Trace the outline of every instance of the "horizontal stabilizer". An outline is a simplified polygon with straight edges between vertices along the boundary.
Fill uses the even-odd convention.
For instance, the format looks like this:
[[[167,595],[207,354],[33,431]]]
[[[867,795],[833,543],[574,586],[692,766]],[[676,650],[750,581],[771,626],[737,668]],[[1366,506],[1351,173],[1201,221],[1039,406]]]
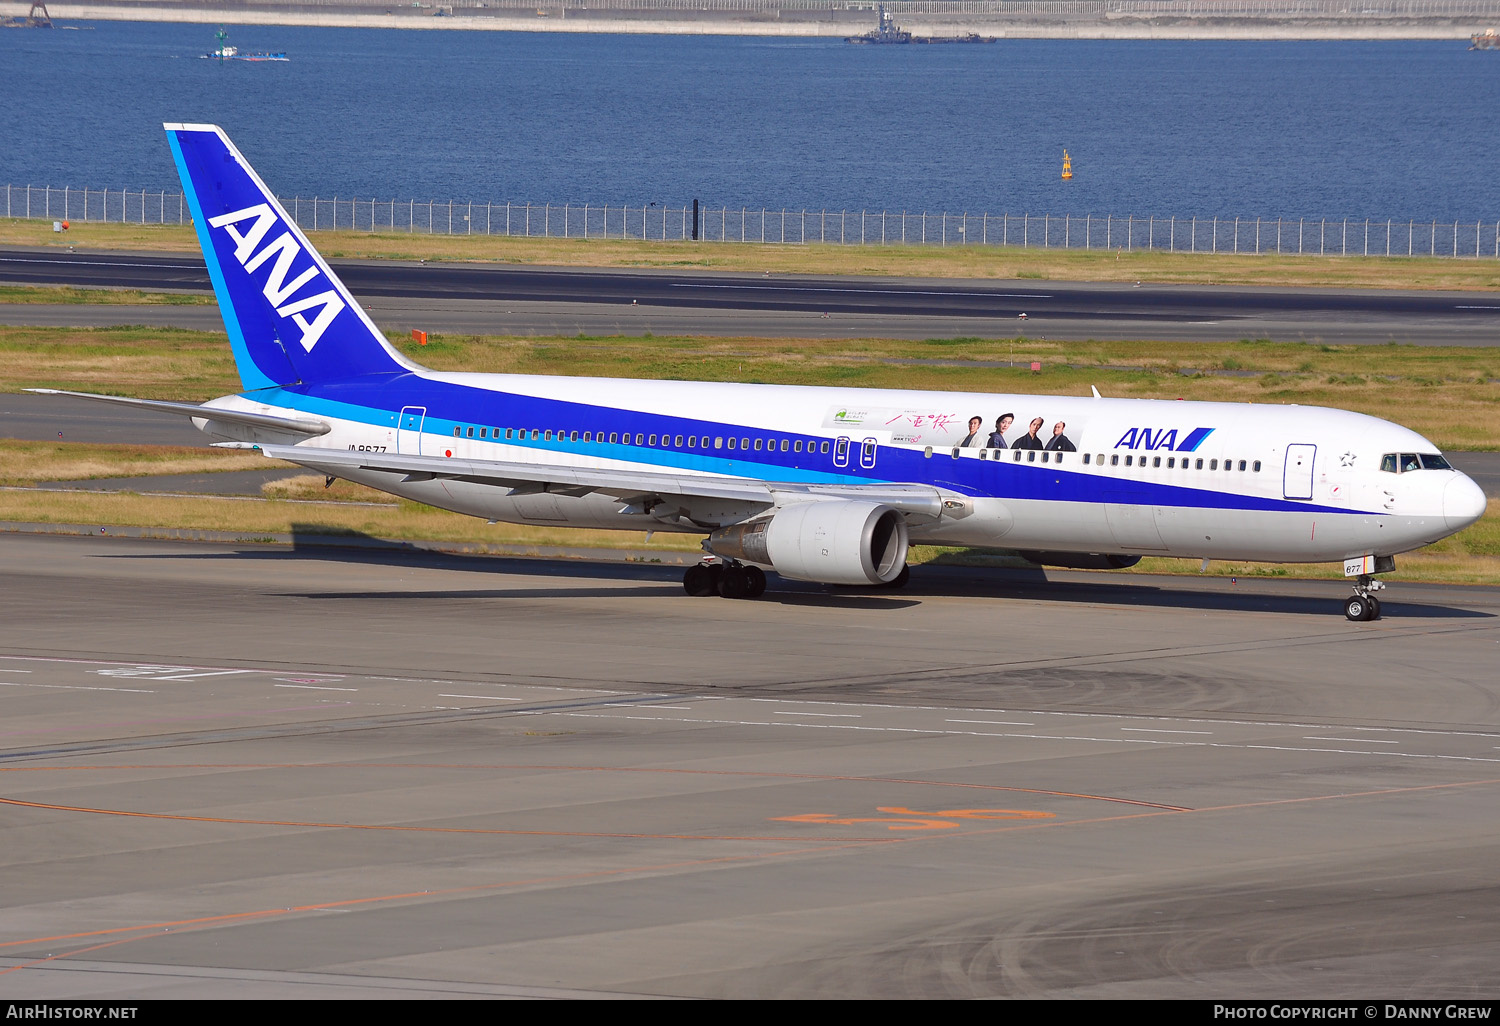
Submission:
[[[332,428],[324,421],[308,418],[295,418],[186,403],[142,399],[53,389],[36,388],[25,391],[41,394],[69,396],[209,420],[287,431],[313,436],[327,434]]]

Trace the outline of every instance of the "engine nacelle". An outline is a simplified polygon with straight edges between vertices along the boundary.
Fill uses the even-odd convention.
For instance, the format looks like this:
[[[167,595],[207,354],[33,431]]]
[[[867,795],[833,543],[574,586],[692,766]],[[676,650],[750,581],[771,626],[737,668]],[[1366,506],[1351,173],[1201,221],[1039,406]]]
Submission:
[[[832,499],[788,505],[763,518],[715,531],[708,540],[708,549],[718,555],[772,567],[785,578],[830,584],[855,585],[880,585],[897,579],[905,565],[909,541],[907,526],[901,513],[887,505],[867,501]]]
[[[1031,562],[1039,565],[1065,568],[1099,570],[1123,569],[1136,565],[1142,558],[1138,555],[1125,555],[1102,553],[1063,552],[1053,551],[1019,551],[1019,555]]]

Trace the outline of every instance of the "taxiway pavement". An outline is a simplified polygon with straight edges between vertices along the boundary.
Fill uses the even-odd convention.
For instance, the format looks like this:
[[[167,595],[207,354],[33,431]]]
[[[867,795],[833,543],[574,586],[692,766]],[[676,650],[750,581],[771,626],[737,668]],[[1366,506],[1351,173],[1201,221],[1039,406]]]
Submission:
[[[376,322],[386,329],[490,334],[699,335],[818,337],[1136,339],[1210,341],[1267,338],[1283,341],[1488,346],[1500,343],[1500,303],[1492,293],[1159,285],[1151,283],[1096,283],[767,275],[649,270],[614,270],[378,261],[335,261],[332,266]],[[183,255],[0,249],[0,282],[207,292],[210,282],[200,258]],[[211,306],[0,305],[0,323],[84,326],[137,324],[217,330],[221,324]]]
[[[713,997],[1497,997],[1500,827],[1493,814],[1500,783],[1500,589],[1392,585],[1378,623],[1345,622],[1337,583],[922,568],[899,594],[779,585],[761,602],[685,597],[676,571],[652,567],[0,534],[0,797],[8,841],[0,853],[0,993],[30,997],[617,995]]]

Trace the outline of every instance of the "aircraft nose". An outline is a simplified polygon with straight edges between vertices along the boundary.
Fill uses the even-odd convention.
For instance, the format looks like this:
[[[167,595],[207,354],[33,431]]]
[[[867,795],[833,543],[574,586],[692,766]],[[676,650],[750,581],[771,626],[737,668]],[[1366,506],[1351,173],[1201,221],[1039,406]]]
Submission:
[[[1443,515],[1449,531],[1458,531],[1474,523],[1484,515],[1488,502],[1483,491],[1472,479],[1461,473],[1457,473],[1454,479],[1446,485],[1443,495]]]

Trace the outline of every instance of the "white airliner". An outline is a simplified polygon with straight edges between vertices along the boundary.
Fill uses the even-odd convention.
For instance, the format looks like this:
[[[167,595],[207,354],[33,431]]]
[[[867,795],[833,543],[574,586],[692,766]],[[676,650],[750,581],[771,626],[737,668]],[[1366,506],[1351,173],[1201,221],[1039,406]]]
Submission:
[[[216,126],[167,124],[167,132],[245,390],[201,405],[93,397],[183,414],[220,444],[260,447],[267,455],[443,508],[499,522],[701,533],[708,556],[683,577],[689,594],[747,597],[763,592],[768,568],[786,578],[840,585],[901,586],[911,543],[1005,547],[1046,565],[1121,568],[1148,554],[1204,559],[1341,563],[1356,585],[1343,610],[1352,621],[1379,617],[1377,573],[1394,569],[1393,556],[1449,536],[1481,518],[1486,497],[1471,479],[1450,467],[1435,445],[1411,430],[1370,416],[1323,408],[1052,396],[438,372],[414,364],[393,349],[223,132]]]

